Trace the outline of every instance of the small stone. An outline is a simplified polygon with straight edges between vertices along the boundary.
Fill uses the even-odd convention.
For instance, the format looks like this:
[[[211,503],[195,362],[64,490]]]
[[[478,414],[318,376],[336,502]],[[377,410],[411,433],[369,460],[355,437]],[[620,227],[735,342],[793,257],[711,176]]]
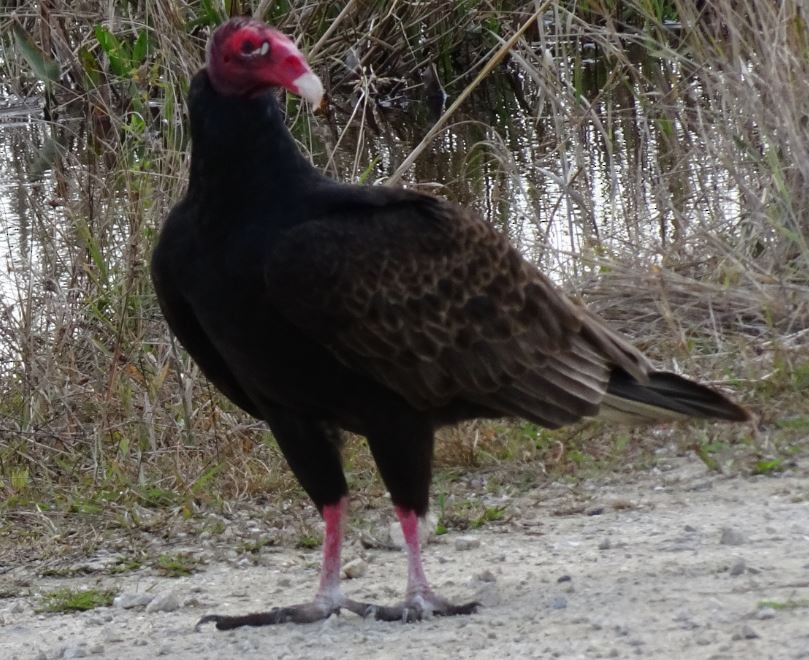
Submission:
[[[691,525],[687,524],[683,528],[685,532],[696,532],[697,530],[696,528]]]
[[[389,526],[388,536],[391,544],[399,548],[404,548],[405,546],[404,536],[400,525],[395,522],[391,522]]]
[[[760,638],[758,634],[749,624],[745,624],[741,630],[741,635],[743,639],[753,639]]]
[[[146,613],[161,612],[169,612],[177,610],[180,606],[178,598],[174,592],[165,592],[158,595],[146,606]]]
[[[746,568],[746,563],[744,559],[738,558],[731,566],[729,570],[729,576],[738,576],[744,573]]]
[[[479,538],[471,536],[462,536],[455,539],[454,545],[456,550],[461,551],[469,550],[480,547],[481,543]]]
[[[154,598],[154,594],[125,592],[115,597],[113,601],[114,607],[122,609],[128,609],[147,606]]]
[[[87,656],[87,650],[82,646],[76,646],[74,647],[65,647],[60,657],[65,659],[76,658],[82,658]]]
[[[738,546],[746,543],[746,537],[742,532],[734,528],[726,527],[722,529],[720,540],[720,544],[725,545]]]
[[[475,580],[486,583],[493,583],[497,581],[496,576],[489,570],[487,569],[475,575]]]
[[[104,653],[104,646],[100,644],[97,644],[89,648],[90,653],[94,655],[100,655]]]
[[[277,583],[278,587],[285,588],[287,588],[291,586],[291,580],[286,577],[282,577],[278,579]]]
[[[699,628],[699,624],[694,621],[693,616],[691,612],[687,610],[683,610],[678,612],[674,619],[680,626],[683,630],[693,630]]]
[[[771,607],[761,607],[756,613],[756,618],[760,620],[765,620],[774,618],[776,615],[776,610]]]
[[[549,604],[549,608],[558,610],[561,609],[566,609],[568,605],[567,599],[563,596],[556,596],[551,599]]]
[[[612,544],[609,538],[604,538],[598,545],[598,549],[602,550],[606,550],[612,548]]]
[[[572,581],[572,577],[569,575],[562,575],[557,579],[557,583],[570,582]]]
[[[363,577],[366,575],[368,567],[367,562],[361,558],[356,558],[343,565],[343,574],[349,579],[355,579]]]

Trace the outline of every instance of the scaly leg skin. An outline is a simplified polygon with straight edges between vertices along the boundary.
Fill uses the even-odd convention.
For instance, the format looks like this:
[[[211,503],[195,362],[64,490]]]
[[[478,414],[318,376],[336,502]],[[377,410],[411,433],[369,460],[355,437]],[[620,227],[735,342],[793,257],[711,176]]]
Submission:
[[[291,622],[296,623],[310,623],[326,619],[332,614],[339,614],[341,607],[364,617],[374,612],[374,606],[349,599],[342,594],[340,587],[342,525],[348,500],[344,497],[339,503],[324,506],[322,513],[325,523],[325,536],[323,546],[323,557],[319,589],[312,602],[284,607],[278,607],[266,612],[232,616],[215,614],[202,617],[196,626],[197,631],[203,624],[214,622],[218,630],[227,630],[245,626],[260,626]]]
[[[403,531],[408,558],[408,576],[406,596],[404,602],[394,606],[382,607],[373,607],[372,614],[376,620],[412,622],[433,616],[443,616],[466,615],[476,612],[480,604],[476,602],[470,602],[460,605],[455,605],[433,592],[427,580],[421,559],[420,542],[418,531],[418,519],[414,511],[396,505],[395,510]]]

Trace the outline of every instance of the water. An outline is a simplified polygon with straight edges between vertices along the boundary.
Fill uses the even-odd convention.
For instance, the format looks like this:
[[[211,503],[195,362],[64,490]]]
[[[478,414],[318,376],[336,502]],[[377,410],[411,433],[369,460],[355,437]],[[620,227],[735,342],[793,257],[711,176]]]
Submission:
[[[707,149],[699,162],[682,159],[679,146],[701,140],[698,135],[685,133],[675,124],[661,127],[659,110],[641,102],[650,80],[660,81],[661,88],[691,84],[675,65],[638,50],[629,53],[639,81],[605,87],[606,80],[622,71],[585,48],[585,59],[558,62],[561,89],[576,87],[576,93],[555,98],[514,67],[498,71],[478,89],[403,179],[473,208],[509,235],[525,254],[560,282],[577,282],[598,270],[601,257],[643,256],[646,264],[659,262],[668,245],[684,229],[683,224],[716,213],[703,194],[707,176],[722,217],[739,217],[738,197],[719,163],[713,163]],[[132,164],[155,202],[145,207],[142,191],[114,183],[117,178],[104,169],[115,154],[103,142],[88,148],[88,127],[80,114],[51,123],[44,121],[37,100],[0,99],[0,225],[2,229],[0,289],[1,304],[19,314],[28,306],[44,303],[43,290],[59,291],[64,298],[78,281],[81,269],[92,269],[96,278],[105,279],[126,258],[127,244],[143,246],[142,235],[128,236],[129,232],[153,232],[182,188],[166,185],[167,169],[144,162]],[[367,120],[350,122],[342,111],[314,121],[312,147],[314,162],[342,180],[383,181],[401,163],[431,126],[432,118],[419,88],[365,110]],[[352,108],[351,99],[340,99],[340,107]],[[299,121],[313,122],[308,114]]]

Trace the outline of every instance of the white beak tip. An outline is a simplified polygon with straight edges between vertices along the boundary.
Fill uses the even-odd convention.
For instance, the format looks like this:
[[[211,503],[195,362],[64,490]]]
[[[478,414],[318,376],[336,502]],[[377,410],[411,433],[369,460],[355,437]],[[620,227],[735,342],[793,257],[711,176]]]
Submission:
[[[296,93],[306,100],[315,108],[320,108],[324,94],[324,88],[318,76],[311,72],[306,72],[293,81]]]

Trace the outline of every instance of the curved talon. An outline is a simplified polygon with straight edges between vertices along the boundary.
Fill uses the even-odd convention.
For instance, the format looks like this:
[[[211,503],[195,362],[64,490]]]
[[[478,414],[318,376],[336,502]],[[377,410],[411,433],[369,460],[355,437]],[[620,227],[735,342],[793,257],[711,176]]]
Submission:
[[[449,616],[468,615],[476,612],[481,604],[475,601],[458,605],[454,605],[444,601],[437,603],[428,602],[428,607],[419,602],[407,601],[398,605],[392,606],[376,606],[372,613],[375,620],[384,621],[400,621],[404,623],[413,623],[425,620],[433,616]]]
[[[356,601],[346,598],[341,604],[342,607],[364,619],[371,615],[375,614],[377,607],[373,604]]]
[[[289,621],[302,622],[307,622],[303,616],[303,612],[293,608],[274,608],[266,612],[251,613],[244,615],[207,615],[201,618],[195,626],[195,630],[199,631],[201,626],[210,622],[215,622],[217,630],[229,630],[245,626],[260,626],[284,623]],[[296,620],[296,616],[301,616],[300,620]]]
[[[218,623],[222,617],[219,615],[211,614],[213,615],[206,615],[199,619],[194,628],[196,632],[200,632],[201,626],[210,622],[214,622]]]
[[[449,604],[443,609],[439,609],[432,612],[436,616],[446,616],[467,615],[475,613],[481,605],[481,603],[476,601],[472,601],[461,605],[453,605]]]
[[[332,614],[339,614],[342,607],[363,618],[371,617],[375,620],[392,622],[413,623],[435,616],[452,616],[473,614],[480,606],[479,602],[471,602],[460,605],[454,605],[442,599],[434,603],[432,599],[424,601],[421,597],[393,606],[381,606],[345,599],[338,604],[325,605],[315,602],[272,609],[268,611],[235,616],[212,614],[203,616],[194,627],[198,633],[202,625],[214,622],[218,630],[229,630],[244,626],[260,626],[287,623],[311,623],[324,620]]]

